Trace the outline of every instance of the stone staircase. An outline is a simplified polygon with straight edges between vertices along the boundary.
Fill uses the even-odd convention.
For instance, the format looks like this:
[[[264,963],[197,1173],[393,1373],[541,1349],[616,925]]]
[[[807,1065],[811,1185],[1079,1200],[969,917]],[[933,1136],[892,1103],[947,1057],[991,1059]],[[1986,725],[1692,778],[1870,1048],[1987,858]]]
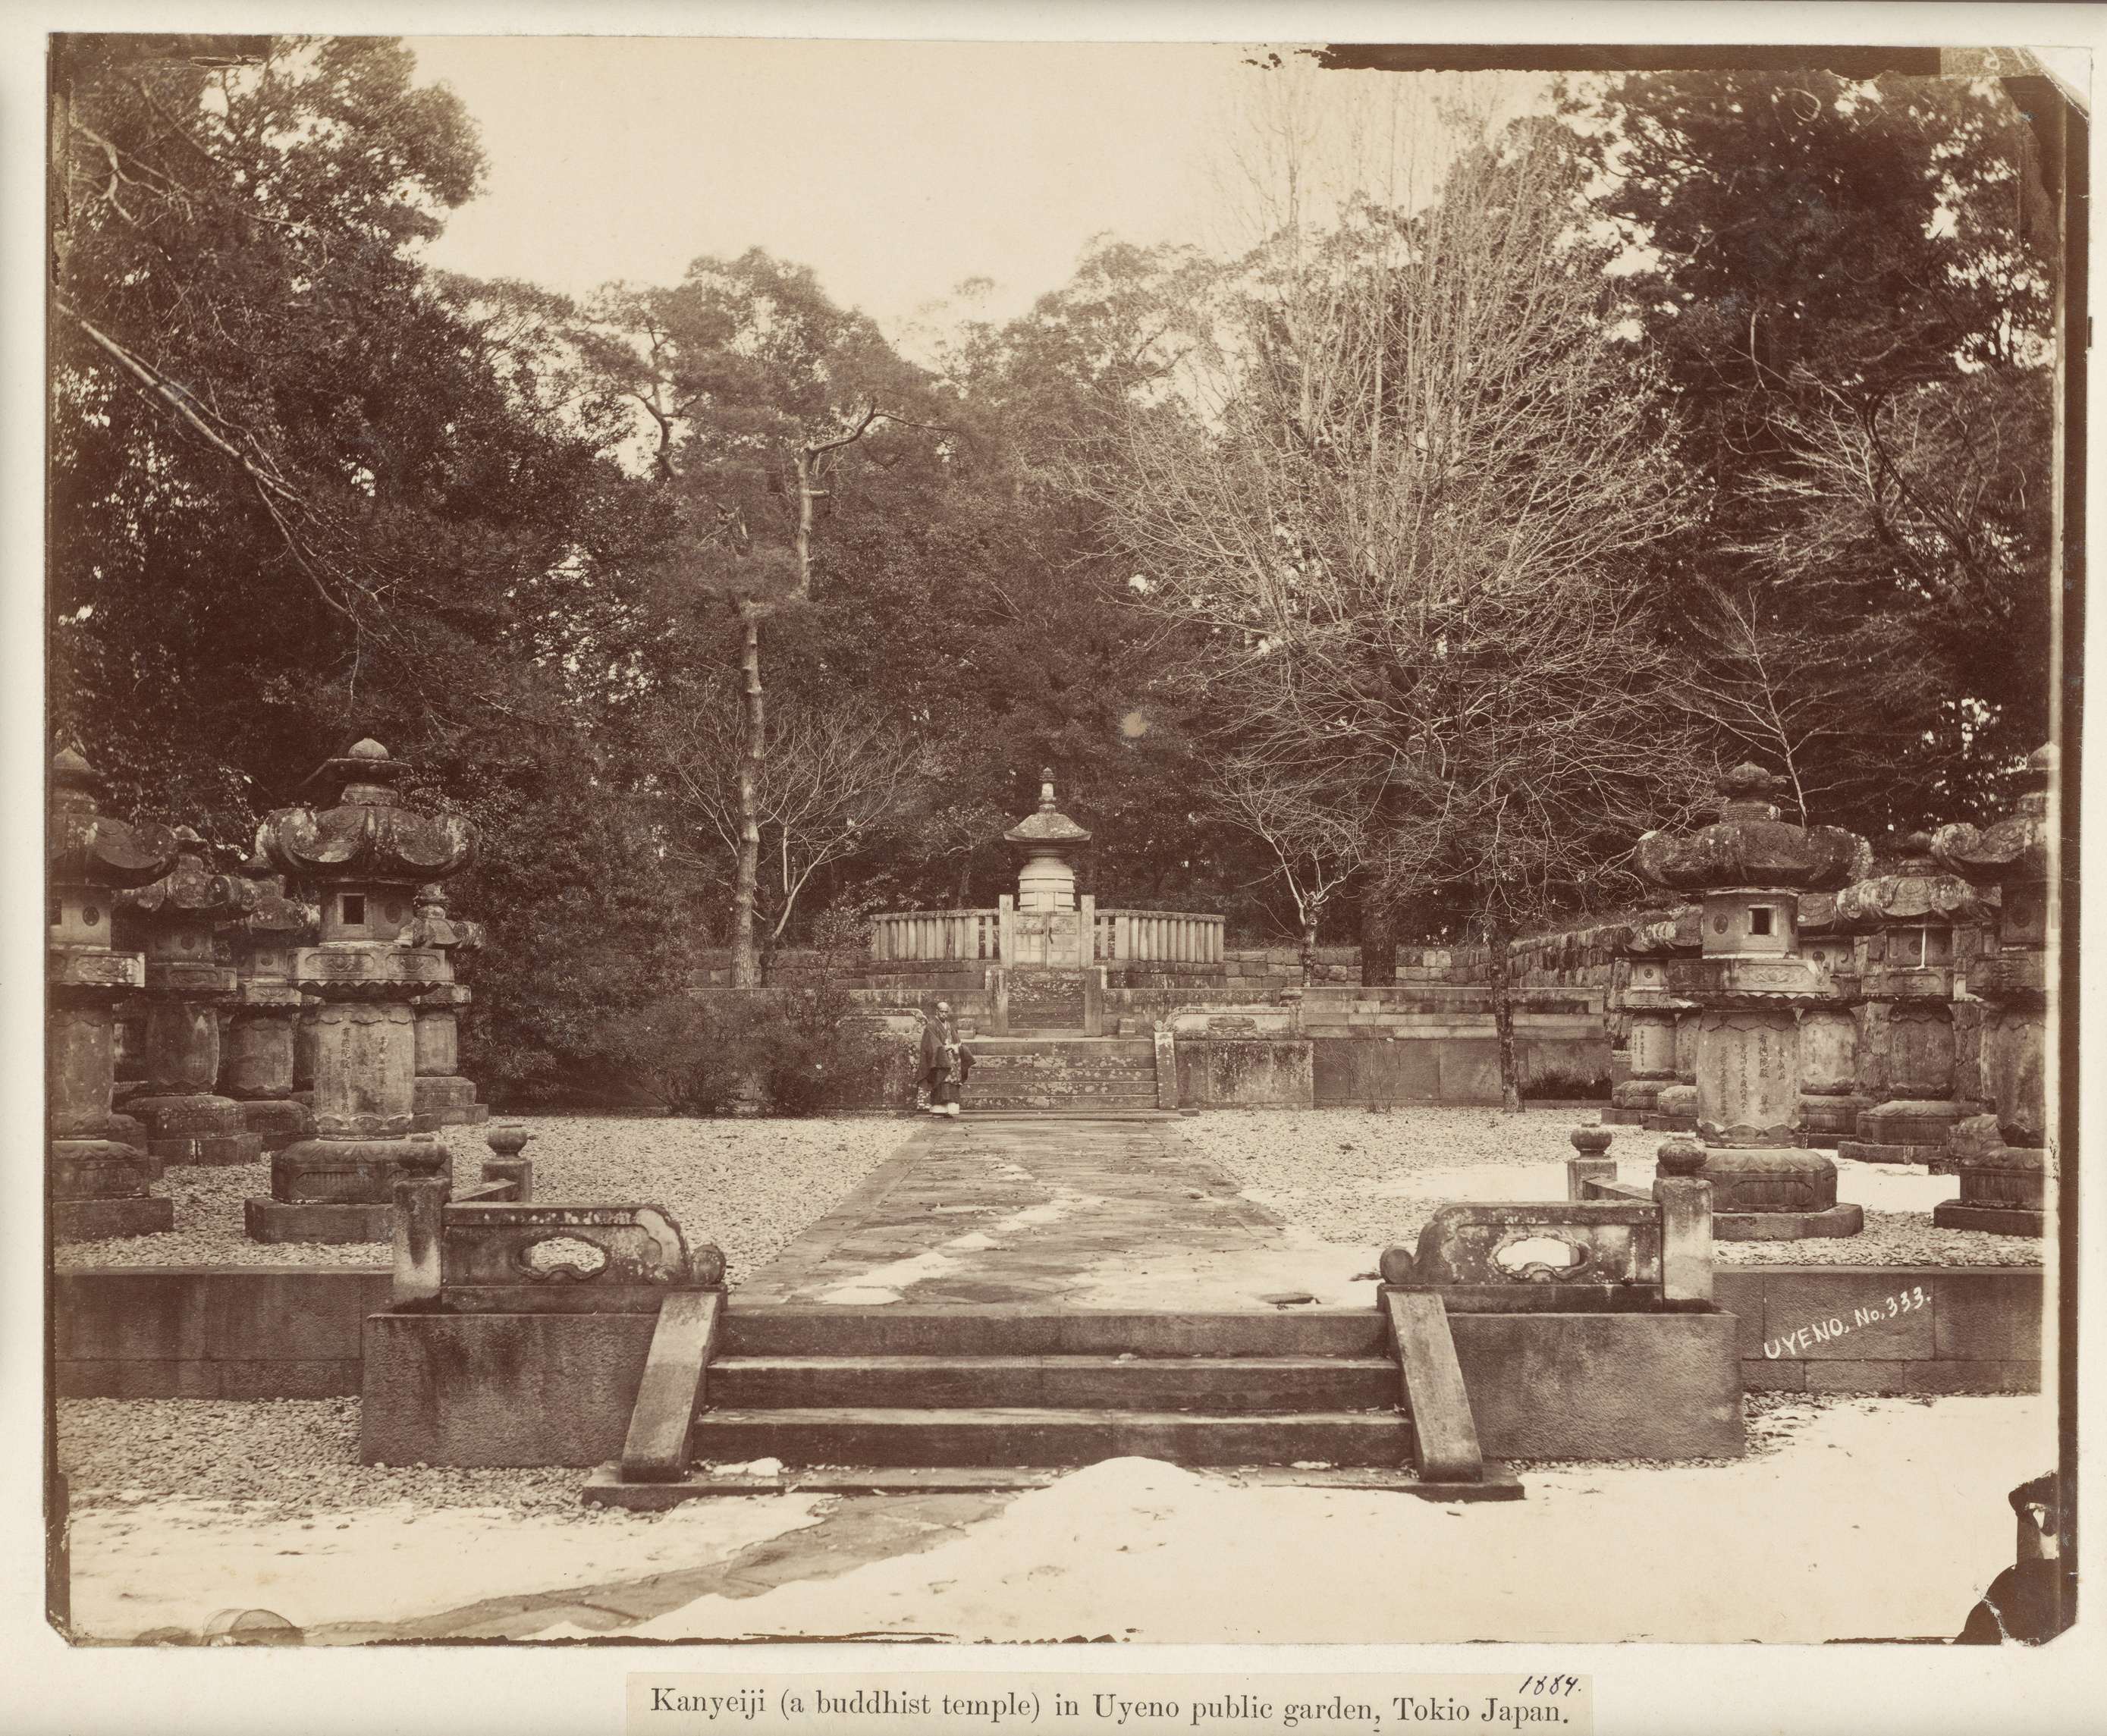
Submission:
[[[1380,1312],[1363,1308],[1189,1314],[1029,1308],[788,1307],[726,1311],[721,1349],[710,1363],[690,1444],[693,1460],[722,1465],[774,1458],[790,1465],[1062,1467],[1134,1454],[1193,1466],[1410,1467],[1415,1454],[1412,1422],[1403,1409],[1399,1367]]]
[[[1158,1106],[1155,1042],[1150,1038],[1093,1038],[1077,1035],[1013,1035],[970,1039],[973,1067],[962,1097],[967,1114],[1040,1110],[1087,1114],[1110,1111],[1154,1110]]]

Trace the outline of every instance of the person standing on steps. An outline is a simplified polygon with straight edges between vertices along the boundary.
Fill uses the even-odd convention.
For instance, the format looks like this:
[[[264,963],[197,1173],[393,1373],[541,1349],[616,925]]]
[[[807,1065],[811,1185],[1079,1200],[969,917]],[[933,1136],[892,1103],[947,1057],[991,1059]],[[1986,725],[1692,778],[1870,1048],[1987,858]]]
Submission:
[[[954,1119],[961,1114],[960,1092],[971,1069],[971,1056],[957,1034],[948,1002],[939,1001],[923,1031],[921,1056],[923,1081],[928,1089],[930,1113]]]

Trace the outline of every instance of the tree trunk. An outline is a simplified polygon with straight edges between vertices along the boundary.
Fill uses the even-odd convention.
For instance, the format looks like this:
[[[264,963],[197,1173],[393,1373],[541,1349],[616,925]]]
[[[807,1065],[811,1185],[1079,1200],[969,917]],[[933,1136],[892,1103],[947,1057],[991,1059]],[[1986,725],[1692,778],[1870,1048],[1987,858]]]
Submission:
[[[1394,910],[1387,899],[1372,889],[1363,901],[1360,930],[1360,982],[1366,986],[1394,985],[1397,980],[1397,948]]]
[[[1521,1112],[1514,1034],[1514,1017],[1510,976],[1512,926],[1504,917],[1490,919],[1485,923],[1487,951],[1487,973],[1494,1022],[1503,1112],[1512,1114]]]
[[[1319,932],[1319,922],[1314,912],[1305,916],[1301,928],[1300,964],[1301,985],[1307,989],[1316,981],[1317,967],[1316,955]]]
[[[743,738],[738,779],[740,839],[734,901],[733,987],[750,989],[761,985],[755,942],[755,918],[761,838],[757,805],[757,780],[763,752],[764,702],[759,663],[759,616],[757,606],[750,602],[739,604],[744,630],[741,663],[744,710]]]

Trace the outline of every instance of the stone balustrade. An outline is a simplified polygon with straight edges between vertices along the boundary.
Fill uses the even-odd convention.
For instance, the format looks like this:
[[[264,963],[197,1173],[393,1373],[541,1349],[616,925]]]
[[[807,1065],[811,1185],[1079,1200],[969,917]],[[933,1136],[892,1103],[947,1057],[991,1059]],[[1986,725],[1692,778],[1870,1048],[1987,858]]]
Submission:
[[[1038,913],[1017,911],[1006,901],[1001,908],[882,913],[871,918],[870,960],[874,966],[901,963],[996,964],[1013,962],[1014,944],[1004,944],[1019,915],[1031,919]],[[1103,964],[1187,965],[1219,969],[1224,961],[1224,920],[1221,915],[1148,910],[1092,908],[1086,898],[1081,902],[1090,919],[1090,963]]]
[[[1224,917],[1215,915],[1144,910],[1098,909],[1093,924],[1093,962],[1102,963],[1167,963],[1219,967],[1224,962]]]
[[[871,918],[870,958],[874,964],[899,962],[1000,962],[1001,911],[989,908],[883,913]]]

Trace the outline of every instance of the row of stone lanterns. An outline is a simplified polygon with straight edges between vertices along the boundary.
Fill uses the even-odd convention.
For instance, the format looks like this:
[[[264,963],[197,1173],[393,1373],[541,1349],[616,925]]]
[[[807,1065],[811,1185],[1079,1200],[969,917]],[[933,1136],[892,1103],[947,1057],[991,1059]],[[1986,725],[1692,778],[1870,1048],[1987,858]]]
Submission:
[[[237,876],[215,872],[195,831],[119,823],[97,812],[99,780],[77,750],[64,749],[53,762],[50,841],[52,1182],[54,1236],[63,1241],[168,1229],[173,1207],[146,1190],[168,1163],[242,1164],[272,1152],[272,1195],[249,1201],[245,1220],[250,1237],[264,1241],[385,1240],[395,1175],[444,1169],[438,1131],[487,1117],[457,1066],[456,1020],[469,992],[455,980],[452,955],[480,944],[478,926],[448,917],[440,881],[469,864],[475,839],[466,821],[402,806],[396,787],[407,769],[377,742],[363,741],[322,769],[335,805],[276,810],[258,828],[257,851]],[[144,1087],[113,1110],[116,1025],[120,1007],[145,1001]],[[122,914],[144,950],[123,951],[112,944],[113,919]],[[287,895],[287,875],[319,889],[318,906]],[[311,1049],[312,1090],[298,1090],[302,1048]]]
[[[1908,838],[1895,871],[1873,877],[1865,841],[1834,828],[1789,826],[1768,801],[1772,780],[1757,766],[1739,766],[1723,781],[1720,819],[1687,836],[1647,835],[1637,851],[1640,869],[1657,884],[1698,898],[1699,908],[1635,931],[1629,945],[1629,1075],[1616,1086],[1610,1118],[1699,1136],[1726,1237],[1854,1234],[1862,1214],[1835,1201],[1835,1165],[1808,1147],[1830,1146],[1859,1160],[1925,1163],[1961,1175],[1961,1198],[1936,1209],[1941,1226],[2042,1234],[2051,1148],[2043,1082],[2048,946],[2051,749],[2032,758],[2018,813],[1986,828],[1958,824]],[[1986,924],[1995,912],[1996,952],[1964,961],[1952,943],[1962,925]],[[1980,1016],[1964,1030],[1954,1016],[1956,1003]],[[1870,935],[1862,966],[1853,949]]]

